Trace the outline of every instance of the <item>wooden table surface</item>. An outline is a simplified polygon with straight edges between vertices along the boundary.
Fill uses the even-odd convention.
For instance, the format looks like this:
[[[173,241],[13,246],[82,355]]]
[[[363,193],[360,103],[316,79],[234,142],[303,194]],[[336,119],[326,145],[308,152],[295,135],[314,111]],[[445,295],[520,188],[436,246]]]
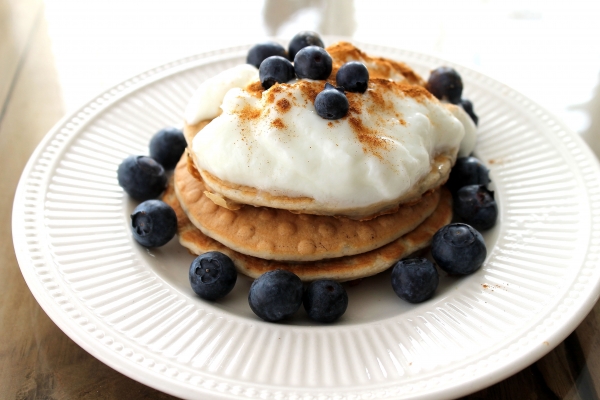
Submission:
[[[1,240],[0,265],[0,399],[167,399],[171,397],[128,378],[100,362],[77,345],[52,322],[40,307],[26,285],[19,269],[12,244],[11,220],[12,202],[20,174],[34,148],[45,134],[65,113],[65,109],[41,2],[32,0],[0,0],[0,187],[3,194],[0,198],[0,234]],[[479,392],[469,395],[464,399],[596,399],[600,389],[600,305],[596,304],[592,311],[570,336],[547,355],[532,365],[501,382]]]

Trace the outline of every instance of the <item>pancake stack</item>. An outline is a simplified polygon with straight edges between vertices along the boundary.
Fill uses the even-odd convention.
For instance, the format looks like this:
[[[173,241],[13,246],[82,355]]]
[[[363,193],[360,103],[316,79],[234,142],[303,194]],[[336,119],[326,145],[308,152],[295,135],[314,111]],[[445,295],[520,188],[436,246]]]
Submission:
[[[194,150],[194,139],[213,121],[203,120],[186,124],[184,131],[189,147],[178,164],[163,198],[176,212],[178,220],[178,234],[180,243],[196,255],[211,251],[219,251],[229,256],[240,272],[254,278],[270,270],[283,269],[293,272],[304,281],[328,278],[340,281],[347,281],[371,276],[387,269],[400,259],[428,246],[434,233],[452,220],[452,197],[442,185],[446,181],[459,149],[451,148],[433,155],[430,160],[429,173],[425,173],[398,197],[352,208],[304,196],[283,193],[227,180],[210,172]],[[371,76],[396,74],[404,78],[401,89],[405,94],[411,91],[417,96],[424,95],[423,80],[406,65],[388,60],[369,57],[349,44],[340,44],[327,49],[334,59],[333,78],[339,65],[350,60],[367,61]],[[275,85],[268,90],[262,90],[258,81],[245,86],[244,90],[263,100],[272,92],[287,84]],[[310,91],[305,91],[306,96],[310,101]],[[371,88],[375,88],[381,83],[375,82]]]

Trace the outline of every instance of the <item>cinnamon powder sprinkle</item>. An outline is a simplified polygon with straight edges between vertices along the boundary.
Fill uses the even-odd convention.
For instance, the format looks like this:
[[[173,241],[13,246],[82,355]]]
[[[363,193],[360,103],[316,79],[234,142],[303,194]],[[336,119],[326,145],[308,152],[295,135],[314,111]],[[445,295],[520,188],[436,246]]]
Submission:
[[[245,89],[246,91],[254,97],[261,98],[264,89],[260,81],[256,81],[248,85]]]
[[[278,94],[284,92],[285,88],[282,84],[275,84],[268,90],[268,94],[266,100],[266,104],[271,104],[275,103],[275,98],[277,93]]]
[[[415,85],[408,84],[406,83],[402,82],[397,84],[402,93],[408,96],[413,98],[417,101],[422,101],[425,99],[434,99],[434,96],[427,90],[423,87]]]
[[[241,111],[237,112],[236,112],[242,120],[250,120],[259,118],[261,115],[261,110],[259,109],[253,108],[249,106],[245,106]]]
[[[291,104],[288,99],[284,98],[283,98],[279,100],[278,100],[276,104],[277,109],[282,113],[284,113],[288,111],[291,107]]]
[[[279,118],[273,120],[271,124],[274,127],[278,129],[282,129],[286,128],[286,126],[283,121]]]
[[[369,152],[380,158],[382,157],[378,152],[379,149],[387,149],[387,142],[379,137],[376,131],[364,126],[360,118],[354,117],[349,117],[348,120],[350,126],[356,134],[358,139],[362,145],[365,152]]]
[[[324,84],[319,82],[299,81],[298,80],[297,84],[299,88],[302,92],[305,98],[309,99],[313,104],[317,96],[324,88]]]

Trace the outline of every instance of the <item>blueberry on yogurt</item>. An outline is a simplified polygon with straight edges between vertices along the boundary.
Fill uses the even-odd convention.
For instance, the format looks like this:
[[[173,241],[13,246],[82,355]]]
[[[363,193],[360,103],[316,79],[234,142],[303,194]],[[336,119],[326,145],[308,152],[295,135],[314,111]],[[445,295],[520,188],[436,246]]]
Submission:
[[[458,72],[451,67],[443,66],[431,71],[431,73],[427,83],[427,89],[437,98],[441,100],[445,100],[451,103],[456,104],[460,104],[463,87],[462,79]]]
[[[308,46],[316,46],[324,48],[324,44],[318,33],[311,31],[301,31],[295,35],[292,39],[289,44],[289,48],[288,55],[290,60],[294,60],[297,53],[302,49]]]
[[[347,91],[350,92],[364,93],[367,89],[369,78],[369,73],[367,68],[362,62],[352,61],[342,65],[336,74],[336,83]]]
[[[296,55],[294,59],[294,67],[296,75],[301,79],[323,80],[328,78],[332,70],[332,58],[324,48],[316,46],[308,46],[301,49]]]
[[[290,61],[283,57],[279,56],[272,56],[267,58],[260,64],[259,73],[259,79],[264,89],[268,89],[276,83],[284,83],[294,79],[295,76],[294,67]]]
[[[323,91],[316,96],[314,105],[316,111],[319,116],[325,119],[335,120],[344,117],[347,113],[349,109],[349,103],[347,98],[343,91],[336,88],[327,82]]]
[[[259,68],[262,62],[267,58],[273,56],[279,56],[287,58],[287,52],[283,46],[278,43],[270,41],[255,44],[248,52],[246,62],[248,64],[254,65],[257,68]]]

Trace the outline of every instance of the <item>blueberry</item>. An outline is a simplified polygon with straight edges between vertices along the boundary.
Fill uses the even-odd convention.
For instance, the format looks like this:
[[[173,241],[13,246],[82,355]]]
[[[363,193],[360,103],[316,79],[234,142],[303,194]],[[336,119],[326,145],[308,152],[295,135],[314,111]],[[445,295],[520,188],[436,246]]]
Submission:
[[[318,322],[330,323],[336,320],[343,315],[347,308],[348,304],[348,296],[343,286],[337,281],[323,279],[314,281],[310,284],[304,294],[303,301],[304,308],[310,318]]]
[[[452,68],[443,66],[436,69],[431,72],[427,85],[427,89],[436,97],[441,100],[446,100],[451,103],[456,104],[460,103],[463,87],[462,79],[458,72]]]
[[[119,166],[117,172],[118,182],[128,195],[137,200],[143,201],[157,197],[165,189],[167,182],[167,177],[164,169],[155,159],[145,156],[132,156],[125,158]]]
[[[299,277],[291,272],[284,270],[275,270],[264,273],[251,284],[248,299],[250,307],[255,314],[266,321],[275,322],[292,315],[299,309],[302,303],[303,291],[303,286]]]
[[[293,37],[289,44],[289,49],[288,54],[290,60],[294,60],[297,53],[303,48],[309,46],[316,46],[324,48],[324,44],[320,37],[316,32],[308,31],[301,31]]]
[[[496,202],[494,199],[494,193],[482,185],[468,185],[459,189],[454,197],[454,212],[466,223],[480,231],[486,230],[491,228],[495,225],[498,214],[498,210]]]
[[[465,112],[469,115],[475,124],[476,125],[478,125],[478,116],[475,114],[472,102],[470,100],[466,99],[462,98],[464,99],[461,99],[460,104],[463,108]]]
[[[171,240],[175,235],[177,231],[177,217],[174,210],[167,204],[159,200],[148,200],[141,203],[136,207],[131,215],[131,228],[134,239],[140,244],[146,247],[158,247],[162,246]]]
[[[189,280],[192,288],[195,293],[202,298],[208,300],[216,300],[224,297],[232,290],[235,285],[237,278],[237,271],[231,259],[226,255],[220,252],[212,251],[203,254],[194,259],[190,266],[189,273]]]
[[[265,59],[261,64],[259,70],[259,78],[264,89],[268,89],[276,83],[285,83],[295,78],[294,67],[290,61],[280,56],[272,56]]]
[[[347,92],[353,92],[364,93],[367,88],[369,77],[369,73],[366,67],[362,62],[352,61],[342,65],[336,75],[336,79],[337,85],[342,86]]]
[[[456,193],[461,187],[475,184],[482,185],[486,185],[490,182],[489,175],[489,170],[480,160],[475,157],[469,156],[471,157],[462,157],[457,159],[455,164],[451,171],[446,185],[452,193]]]
[[[279,56],[287,58],[287,53],[284,47],[278,43],[269,41],[255,44],[248,52],[247,56],[246,63],[253,65],[257,68],[259,68],[261,63],[267,58],[273,56]]]
[[[306,78],[306,79],[321,80],[327,79],[331,73],[332,69],[332,59],[325,49],[315,46],[308,46],[300,50],[296,55],[294,59],[294,67],[296,75],[301,79]]]
[[[396,294],[402,299],[411,303],[419,303],[431,298],[437,288],[439,282],[439,278],[437,270],[432,262],[424,258],[413,258],[398,261],[393,268],[391,278],[392,287]]]
[[[332,84],[326,83],[324,90],[317,95],[314,103],[317,114],[323,118],[333,120],[341,118],[345,116],[349,109],[349,103],[347,98],[343,92],[335,88]]]
[[[472,273],[481,267],[486,257],[487,252],[482,235],[472,227],[466,224],[460,223],[452,223],[438,230],[433,237],[431,247],[431,254],[438,266],[449,274],[464,275]]]
[[[169,170],[174,169],[181,157],[187,145],[184,135],[182,130],[171,127],[170,127],[159,130],[152,138],[149,145],[150,158],[152,158],[162,165],[165,170]]]

